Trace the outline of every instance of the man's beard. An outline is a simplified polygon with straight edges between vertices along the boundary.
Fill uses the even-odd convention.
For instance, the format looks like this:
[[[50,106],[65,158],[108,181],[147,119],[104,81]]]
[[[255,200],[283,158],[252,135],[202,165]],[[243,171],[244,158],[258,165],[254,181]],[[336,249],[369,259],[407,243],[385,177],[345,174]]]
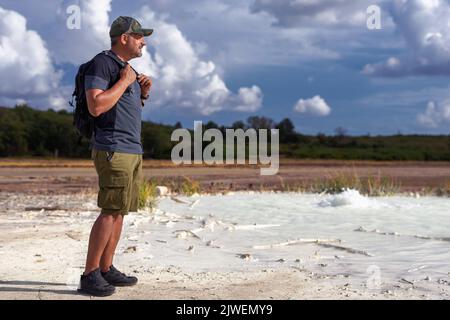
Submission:
[[[143,53],[142,50],[138,49],[138,50],[132,52],[131,55],[132,53],[132,57],[131,59],[139,58],[142,57]]]

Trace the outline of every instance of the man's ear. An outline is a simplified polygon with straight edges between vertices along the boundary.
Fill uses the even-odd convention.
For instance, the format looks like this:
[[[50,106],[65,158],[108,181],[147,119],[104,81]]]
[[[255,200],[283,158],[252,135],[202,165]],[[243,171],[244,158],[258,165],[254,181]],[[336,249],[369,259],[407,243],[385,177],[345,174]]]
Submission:
[[[122,45],[126,45],[127,41],[127,36],[126,34],[122,34],[120,37],[120,41]]]

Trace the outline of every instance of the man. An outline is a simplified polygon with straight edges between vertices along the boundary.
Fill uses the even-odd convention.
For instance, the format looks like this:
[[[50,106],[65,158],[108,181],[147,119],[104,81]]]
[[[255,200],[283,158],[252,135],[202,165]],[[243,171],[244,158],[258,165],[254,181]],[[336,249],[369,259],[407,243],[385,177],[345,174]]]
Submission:
[[[85,270],[81,278],[78,291],[95,296],[108,296],[114,294],[116,286],[131,286],[137,284],[137,278],[128,276],[117,270],[113,265],[113,258],[121,233],[124,216],[138,209],[139,186],[142,173],[141,119],[144,102],[148,97],[152,83],[149,77],[135,72],[127,62],[142,55],[142,50],[145,45],[144,37],[149,36],[153,33],[153,29],[143,29],[136,19],[121,16],[114,21],[110,29],[111,49],[96,56],[85,73],[85,89],[89,112],[95,119],[94,135],[92,139],[92,155],[99,180],[98,205],[102,212],[93,225],[90,236]]]

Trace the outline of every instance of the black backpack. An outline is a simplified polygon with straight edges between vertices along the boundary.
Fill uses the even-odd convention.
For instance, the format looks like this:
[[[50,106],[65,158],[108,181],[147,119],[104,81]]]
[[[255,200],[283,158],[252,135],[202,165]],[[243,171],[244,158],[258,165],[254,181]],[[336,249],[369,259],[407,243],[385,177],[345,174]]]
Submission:
[[[76,128],[79,136],[79,144],[81,143],[81,139],[84,137],[90,140],[94,132],[95,124],[95,119],[90,113],[88,109],[86,94],[85,89],[85,74],[93,62],[93,59],[85,63],[80,66],[75,79],[75,87],[74,91],[72,95],[72,99],[69,103],[74,110],[73,115],[73,124]],[[122,61],[109,51],[104,51],[100,54],[105,54],[119,64],[121,68],[125,67],[126,63]]]

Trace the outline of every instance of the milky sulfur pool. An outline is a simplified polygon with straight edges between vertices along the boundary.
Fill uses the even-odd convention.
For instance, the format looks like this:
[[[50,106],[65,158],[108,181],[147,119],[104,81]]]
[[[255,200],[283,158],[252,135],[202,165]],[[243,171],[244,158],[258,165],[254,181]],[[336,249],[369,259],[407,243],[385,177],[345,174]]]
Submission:
[[[374,272],[382,279],[388,280],[403,279],[410,281],[437,279],[448,277],[450,256],[450,200],[446,198],[430,197],[419,198],[402,196],[368,198],[353,190],[348,190],[341,194],[329,195],[286,193],[240,193],[224,196],[168,197],[160,200],[156,214],[151,218],[157,223],[148,235],[154,239],[171,233],[171,237],[165,242],[171,245],[154,248],[156,254],[167,262],[199,270],[209,270],[276,267],[287,265],[317,271],[323,270],[330,274],[347,274],[364,279]]]
[[[300,272],[346,289],[348,284],[381,291],[418,289],[426,295],[430,292],[433,297],[448,296],[447,289],[450,284],[450,199],[442,197],[415,197],[401,196],[368,198],[353,190],[348,190],[340,194],[262,193],[243,192],[225,195],[207,195],[188,197],[173,195],[159,198],[156,208],[151,214],[148,209],[127,215],[124,221],[124,229],[116,253],[115,264],[144,273],[160,270],[180,270],[188,275],[206,272],[231,273],[291,271],[294,276]],[[56,266],[62,263],[78,272],[84,265],[90,229],[99,214],[96,195],[30,195],[0,194],[0,230],[6,239],[0,246],[0,251],[8,263],[2,264],[2,274],[20,278],[24,272],[30,274]]]

